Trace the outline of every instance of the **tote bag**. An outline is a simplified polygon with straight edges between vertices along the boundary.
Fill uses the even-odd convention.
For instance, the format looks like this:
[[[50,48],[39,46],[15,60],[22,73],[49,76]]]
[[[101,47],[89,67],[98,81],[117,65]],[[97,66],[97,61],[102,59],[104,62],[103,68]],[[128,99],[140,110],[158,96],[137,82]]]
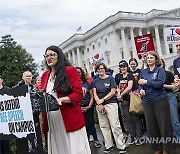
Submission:
[[[144,112],[142,102],[141,95],[138,93],[133,93],[133,91],[130,95],[130,103],[129,112],[131,112],[137,114],[144,114]]]

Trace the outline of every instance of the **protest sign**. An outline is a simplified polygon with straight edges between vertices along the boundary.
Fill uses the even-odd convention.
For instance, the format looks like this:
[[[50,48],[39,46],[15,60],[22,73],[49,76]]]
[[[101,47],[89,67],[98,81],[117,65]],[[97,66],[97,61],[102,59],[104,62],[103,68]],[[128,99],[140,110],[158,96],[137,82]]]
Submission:
[[[180,38],[180,27],[167,27],[165,28],[164,37],[167,44],[174,44],[176,41],[179,36]]]
[[[104,57],[104,53],[99,53],[95,54],[92,58],[92,66],[94,66],[98,63],[100,62],[104,62],[105,58]]]
[[[21,138],[34,138],[35,134],[35,129],[32,111],[31,103],[30,99],[30,95],[27,91],[27,86],[20,86],[22,87],[18,87],[10,89],[0,94],[0,136],[1,140],[5,140]]]
[[[152,36],[151,34],[145,34],[145,35],[134,37],[136,48],[139,59],[141,59],[143,55],[150,51],[154,51],[154,45],[153,41]]]

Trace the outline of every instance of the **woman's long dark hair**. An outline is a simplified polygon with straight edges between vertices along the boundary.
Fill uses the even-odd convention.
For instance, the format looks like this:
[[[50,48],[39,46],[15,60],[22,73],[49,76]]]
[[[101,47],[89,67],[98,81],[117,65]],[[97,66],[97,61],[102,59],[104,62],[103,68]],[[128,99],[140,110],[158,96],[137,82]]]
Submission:
[[[56,76],[55,80],[54,87],[53,89],[58,92],[62,94],[64,96],[65,96],[71,93],[72,92],[72,88],[68,77],[67,76],[65,69],[65,66],[71,66],[71,65],[65,57],[61,49],[57,46],[51,45],[53,46],[51,46],[47,48],[45,53],[49,50],[51,50],[57,53],[58,57],[58,59],[57,63],[55,67],[55,76]],[[51,67],[47,66],[49,70],[51,70]],[[45,64],[47,65],[47,63]]]
[[[136,58],[133,58],[129,59],[129,65],[131,62],[132,61],[136,62],[136,66],[138,66],[138,63]]]
[[[83,83],[87,82],[87,79],[85,73],[81,67],[76,67],[76,69],[80,70],[81,74],[81,77],[80,75],[81,80]]]

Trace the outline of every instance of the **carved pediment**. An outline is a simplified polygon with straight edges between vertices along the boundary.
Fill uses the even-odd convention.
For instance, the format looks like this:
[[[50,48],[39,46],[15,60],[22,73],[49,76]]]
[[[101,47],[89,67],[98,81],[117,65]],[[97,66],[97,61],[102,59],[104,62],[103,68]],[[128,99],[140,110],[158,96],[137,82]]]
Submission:
[[[180,8],[178,8],[176,9],[164,12],[156,16],[161,17],[167,17],[180,18]]]

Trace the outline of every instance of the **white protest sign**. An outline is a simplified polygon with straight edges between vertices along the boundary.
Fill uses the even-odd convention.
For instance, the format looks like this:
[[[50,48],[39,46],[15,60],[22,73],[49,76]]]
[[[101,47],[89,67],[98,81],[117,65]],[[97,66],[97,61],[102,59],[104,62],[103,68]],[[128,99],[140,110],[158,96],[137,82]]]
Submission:
[[[180,37],[180,27],[166,27],[164,33],[164,37],[167,44],[171,44],[175,43],[178,37]]]
[[[35,130],[33,117],[31,103],[30,98],[30,94],[26,92],[26,96],[20,96],[16,97],[5,94],[4,95],[0,95],[0,133],[6,136],[14,134],[13,135],[18,138],[26,138],[28,134],[36,133],[35,132]]]
[[[104,62],[105,58],[104,57],[104,53],[99,53],[95,54],[92,58],[92,66],[94,66],[98,63],[100,62]]]

